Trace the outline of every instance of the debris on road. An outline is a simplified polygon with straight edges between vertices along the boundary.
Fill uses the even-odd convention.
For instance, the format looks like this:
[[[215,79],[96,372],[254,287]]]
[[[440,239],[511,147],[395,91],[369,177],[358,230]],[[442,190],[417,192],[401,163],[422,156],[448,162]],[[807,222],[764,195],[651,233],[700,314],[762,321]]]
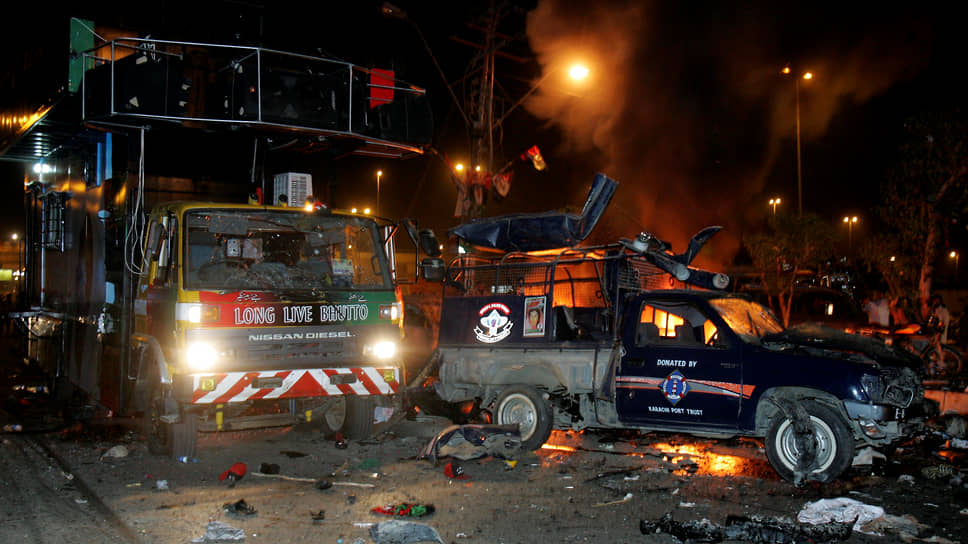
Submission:
[[[100,457],[101,460],[108,458],[124,458],[128,456],[129,452],[128,448],[122,445],[117,445],[112,447],[103,453]]]
[[[214,520],[209,521],[203,536],[191,540],[192,543],[210,543],[233,542],[245,541],[245,532],[241,529],[236,528],[223,522]]]
[[[441,544],[445,544],[438,532],[433,527],[421,523],[398,520],[392,520],[373,525],[370,529],[370,537],[378,544],[408,544],[420,542],[435,542]]]
[[[269,475],[280,474],[280,465],[273,463],[261,463],[259,472],[263,474]]]
[[[247,465],[244,463],[235,463],[218,477],[219,481],[223,481],[228,480],[230,483],[229,487],[234,487],[235,483],[243,478],[247,471]]]
[[[619,504],[624,503],[630,501],[633,497],[633,493],[628,493],[621,499],[617,500],[608,502],[600,503],[592,505],[594,507],[600,507]]]
[[[491,456],[503,459],[514,459],[521,450],[521,440],[520,429],[518,425],[490,425],[469,424],[465,425],[453,425],[446,428],[436,435],[417,457],[417,459],[429,458],[435,465],[440,457],[452,457],[462,460],[468,460]]]
[[[870,534],[874,534],[863,530],[864,525],[884,516],[885,512],[883,508],[866,504],[853,499],[841,497],[832,499],[822,499],[808,503],[802,508],[797,517],[798,522],[810,524],[842,523],[849,522],[853,523],[853,530]]]
[[[431,504],[400,503],[398,504],[391,504],[375,507],[370,510],[374,513],[402,517],[422,517],[432,515],[435,511],[435,507]]]
[[[842,541],[850,537],[852,532],[851,523],[834,522],[824,525],[799,524],[784,518],[765,518],[757,516],[746,517],[738,516],[728,516],[724,526],[719,526],[707,519],[696,521],[676,522],[671,513],[667,513],[656,521],[640,520],[640,531],[644,534],[665,533],[673,536],[682,541],[712,542],[739,541],[756,544],[790,543],[803,541],[824,542]]]
[[[448,478],[458,480],[468,480],[470,477],[464,473],[463,467],[456,463],[450,463],[446,464],[444,468],[444,473]]]
[[[223,508],[226,513],[238,517],[249,517],[256,514],[256,509],[247,503],[244,499],[241,499],[233,503],[224,503]]]
[[[313,524],[318,524],[322,523],[325,519],[325,510],[320,510],[317,512],[311,512],[311,517]]]

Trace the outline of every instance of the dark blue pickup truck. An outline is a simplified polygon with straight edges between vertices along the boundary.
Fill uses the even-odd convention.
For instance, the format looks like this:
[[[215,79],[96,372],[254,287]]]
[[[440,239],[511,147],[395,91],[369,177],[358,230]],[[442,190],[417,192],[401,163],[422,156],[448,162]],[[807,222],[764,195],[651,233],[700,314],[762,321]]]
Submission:
[[[641,253],[616,245],[546,254],[508,254],[480,261],[464,260],[449,271],[451,287],[442,301],[437,392],[445,401],[458,402],[476,399],[497,424],[520,424],[524,446],[538,449],[553,429],[613,428],[680,432],[713,437],[748,436],[763,438],[770,463],[783,478],[793,482],[833,480],[850,466],[858,448],[887,446],[923,424],[924,402],[919,359],[880,341],[824,328],[785,330],[770,311],[744,296],[711,289],[683,289],[689,282],[678,282],[676,290],[661,289],[674,281]]]

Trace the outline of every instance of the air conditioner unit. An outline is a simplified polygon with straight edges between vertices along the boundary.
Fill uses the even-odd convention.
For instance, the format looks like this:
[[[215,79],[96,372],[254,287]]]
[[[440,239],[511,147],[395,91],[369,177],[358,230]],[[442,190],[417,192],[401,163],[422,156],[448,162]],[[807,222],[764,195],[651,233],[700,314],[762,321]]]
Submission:
[[[285,197],[284,205],[292,207],[303,207],[305,203],[306,197],[313,194],[312,178],[311,174],[288,172],[274,175],[274,180],[273,199],[271,204],[276,205],[284,204],[280,201],[280,197]]]

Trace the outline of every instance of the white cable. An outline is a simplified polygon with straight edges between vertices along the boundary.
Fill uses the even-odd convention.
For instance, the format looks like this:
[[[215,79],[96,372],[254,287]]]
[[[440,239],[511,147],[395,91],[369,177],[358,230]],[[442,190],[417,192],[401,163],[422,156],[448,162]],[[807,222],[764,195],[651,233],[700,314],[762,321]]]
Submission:
[[[108,40],[98,34],[95,30],[88,26],[85,22],[78,18],[72,16],[71,20],[78,23],[92,34],[98,38],[103,42],[107,42]]]
[[[138,276],[142,275],[146,269],[144,265],[144,234],[145,222],[142,217],[144,186],[144,179],[145,145],[144,141],[145,130],[142,126],[140,133],[140,150],[137,187],[130,216],[130,224],[125,235],[124,262],[125,268],[131,273]]]

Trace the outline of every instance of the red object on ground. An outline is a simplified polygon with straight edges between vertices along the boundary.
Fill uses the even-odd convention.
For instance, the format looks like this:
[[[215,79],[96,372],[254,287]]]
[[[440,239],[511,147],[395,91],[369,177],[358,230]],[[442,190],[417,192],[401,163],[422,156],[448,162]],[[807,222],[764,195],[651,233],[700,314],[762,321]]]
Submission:
[[[444,474],[448,477],[452,479],[461,480],[465,480],[469,479],[469,476],[463,473],[463,471],[459,465],[455,467],[453,463],[448,463],[444,468]]]
[[[234,463],[229,469],[224,472],[219,476],[219,480],[223,481],[231,476],[233,480],[239,480],[245,475],[247,471],[247,467],[245,463]]]

